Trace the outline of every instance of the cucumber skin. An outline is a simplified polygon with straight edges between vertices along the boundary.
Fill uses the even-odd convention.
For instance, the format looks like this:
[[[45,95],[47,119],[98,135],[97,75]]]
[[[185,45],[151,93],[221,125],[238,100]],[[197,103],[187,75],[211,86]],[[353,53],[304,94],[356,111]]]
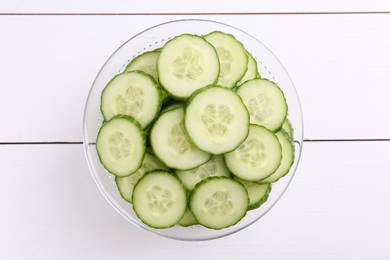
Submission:
[[[281,131],[282,129],[289,137],[289,139],[293,141],[294,137],[294,130],[290,121],[288,118],[286,118],[284,123],[282,125]],[[286,124],[286,129],[282,127]]]
[[[258,208],[265,203],[268,199],[270,193],[272,189],[271,184],[270,184],[264,197],[259,201],[258,202],[248,206],[248,211],[251,210],[257,209]]]
[[[118,191],[123,199],[131,204],[133,203],[130,200],[126,199],[124,195],[121,190],[120,188],[119,190],[118,182],[119,178],[127,178],[125,177],[121,177],[115,176],[115,182],[118,189]],[[162,169],[153,169],[155,170],[166,171],[170,172],[170,170]],[[148,153],[150,155],[156,156],[148,151],[146,151],[145,154]],[[145,174],[148,172],[143,173]],[[142,164],[141,165],[142,167]]]
[[[232,174],[228,169],[225,162],[224,156],[220,155],[225,168],[229,175],[225,176],[221,175],[216,175],[207,177],[206,179],[213,177],[224,177],[233,178],[233,175]],[[210,160],[209,160],[203,164],[195,168],[189,170],[193,170],[197,168],[202,166],[207,163],[212,159],[214,155],[212,156],[211,156]],[[184,183],[183,181],[183,183],[186,188],[187,192],[188,190],[189,195],[190,193],[193,189],[187,189],[186,185]],[[174,170],[173,172],[176,174]],[[204,179],[200,181],[200,182],[204,180]],[[197,184],[195,184],[194,189],[196,185]]]
[[[162,48],[159,48],[154,50],[145,52],[140,54],[132,60],[129,63],[126,67],[124,71],[124,72],[139,71],[141,70],[129,70],[129,67],[140,58],[145,54],[154,53],[160,53],[161,49]],[[170,98],[170,97],[167,92],[165,97],[163,92],[162,95],[162,103],[168,102]],[[163,89],[160,85],[158,81],[158,74],[156,80],[152,75],[149,76],[152,76],[154,80],[155,79],[156,83],[157,83],[160,90],[163,91]],[[157,72],[157,68],[156,69],[156,74]],[[150,75],[147,73],[146,73],[146,74]],[[155,65],[157,66],[157,64]],[[142,70],[141,72],[143,72]]]
[[[265,185],[263,184],[268,184],[268,186],[266,192],[266,193],[261,199],[254,203],[248,205],[248,211],[251,210],[258,208],[267,201],[269,194],[271,191],[271,183],[263,183],[253,182],[254,184]],[[247,181],[239,179],[238,177],[234,177],[235,180],[239,182],[243,181],[246,182],[248,182]],[[246,186],[243,183],[244,187]],[[249,193],[248,191],[248,195],[249,197]]]
[[[268,182],[262,181],[264,180],[271,176],[272,176],[272,174],[266,178],[257,182],[257,183],[262,184],[270,183],[274,183],[278,181],[289,173],[292,166],[293,166],[295,159],[295,147],[293,143],[293,141],[286,132],[282,129],[279,131],[282,132],[285,136],[291,142],[293,150],[293,156],[292,154],[293,159],[290,166],[283,175],[282,174],[279,178],[272,182]]]
[[[169,168],[171,169],[178,170],[192,170],[206,163],[210,160],[211,160],[212,156],[211,153],[208,160],[203,163],[200,164],[192,168],[186,169],[181,169],[172,167],[169,165],[167,165],[165,161],[161,159],[159,155],[154,151],[151,138],[151,134],[153,130],[154,126],[154,123],[151,127],[150,132],[149,130],[148,144],[150,144],[150,148],[152,152],[152,154],[156,157],[165,165]],[[161,115],[165,113],[170,112],[176,109],[180,109],[184,107],[180,106],[179,107],[173,108],[160,114]],[[193,140],[190,137],[191,141]],[[184,114],[185,116],[185,112],[184,110]],[[200,150],[199,147],[198,149]],[[155,121],[157,121],[156,119]]]
[[[145,54],[153,53],[156,52],[160,52],[160,51],[156,49],[157,50],[155,50],[144,52],[133,58],[135,59],[131,60],[125,68],[125,71],[132,71],[134,70],[129,70],[127,69],[142,56]]]
[[[173,173],[169,171],[165,170],[156,169],[145,173],[140,179],[134,187],[134,191],[135,189],[137,184],[146,176],[155,172],[163,172],[169,174],[175,178],[178,182],[186,195],[187,197],[187,192],[184,186],[184,185],[178,177]],[[158,229],[164,229],[172,227],[178,224],[179,222],[183,217],[186,211],[185,209],[182,215],[177,222],[169,226],[161,227],[155,227],[145,222],[144,221],[140,216],[138,212],[135,208],[133,204],[132,206],[134,212],[137,216],[139,220],[140,220],[146,225],[153,228]],[[135,193],[133,191],[132,200],[133,202],[134,200],[134,195]],[[187,202],[188,204],[188,199]]]
[[[285,106],[286,104],[286,109],[285,120],[286,120],[288,112],[288,106],[287,101],[285,97],[284,93],[280,87],[274,82],[266,78],[260,78],[262,77],[253,79],[251,80],[262,80],[267,81],[273,83],[281,92],[283,96]],[[274,130],[269,129],[269,130],[275,133],[281,130],[284,122],[284,120],[283,120],[279,127],[278,127]],[[244,83],[237,87],[236,91],[238,91],[239,88],[243,86],[246,82],[251,81],[249,80],[245,82]],[[254,122],[253,124],[255,124]],[[268,129],[267,127],[266,128]]]
[[[200,89],[199,89],[193,93],[185,104],[184,107],[184,126],[186,121],[185,119],[187,114],[187,108],[196,95],[197,94],[210,88],[218,87],[227,91],[230,91],[234,93],[239,97],[240,101],[244,107],[245,109],[248,120],[248,128],[247,133],[245,137],[242,142],[236,147],[233,149],[229,151],[225,151],[224,153],[220,154],[214,154],[209,151],[202,150],[200,147],[197,148],[205,152],[215,155],[223,155],[223,154],[231,152],[238,148],[241,144],[243,142],[245,141],[249,134],[250,119],[250,115],[248,110],[241,98],[233,89],[230,89],[223,86],[217,85],[208,85],[204,87]],[[194,144],[193,140],[190,135],[188,135],[191,140]]]
[[[182,102],[186,102],[193,94],[189,97],[181,97],[173,95],[170,91],[167,90],[165,86],[161,83],[160,78],[158,83],[165,92],[169,94],[167,95],[177,101]],[[183,35],[200,37],[215,50],[217,58],[218,60],[218,55],[213,45],[207,41],[204,37],[202,37],[198,36],[200,35],[184,33],[186,34],[181,34],[176,36],[168,41],[163,47],[158,50],[161,52],[162,52],[166,44],[178,37]],[[219,77],[220,67],[219,65],[218,72],[218,73],[214,82],[209,84],[210,85],[217,83]],[[157,65],[160,57],[160,55],[157,61]],[[157,66],[157,74],[158,72],[158,64]]]
[[[124,73],[138,73],[148,77],[148,78],[152,80],[154,86],[157,90],[159,98],[158,97],[159,102],[157,104],[157,110],[154,117],[143,129],[145,129],[151,125],[158,117],[161,110],[162,104],[163,103],[162,98],[162,91],[160,87],[154,78],[150,75],[142,71],[137,70],[135,71],[125,71],[113,77],[107,84],[103,90],[100,97],[100,111],[105,122],[107,119],[103,112],[102,108],[103,104],[103,95],[106,90],[109,86],[112,81],[119,76]],[[129,115],[124,115],[124,116],[128,116],[133,117]]]
[[[203,36],[203,38],[207,41],[206,37],[214,33],[221,33],[225,35],[227,35],[231,37],[238,43],[239,43],[245,52],[248,52],[243,44],[243,43],[236,39],[234,35],[230,34],[220,31],[217,30],[209,33]],[[232,86],[233,87],[224,87],[230,89],[234,88],[237,84],[245,75],[248,68],[248,66],[241,76]],[[218,82],[219,76],[219,74],[217,78],[217,79],[214,84]],[[210,44],[215,48],[211,43]],[[248,63],[248,59],[247,57],[247,61]]]
[[[113,117],[108,121],[103,122],[102,126],[101,127],[99,130],[96,140],[96,142],[98,142],[100,133],[100,130],[104,125],[108,123],[112,120],[118,118],[120,118],[128,120],[132,122],[140,131],[142,135],[143,145],[144,149],[142,159],[141,159],[139,164],[137,170],[134,171],[125,176],[118,176],[120,177],[124,177],[129,176],[137,171],[142,165],[146,151],[146,138],[143,130],[140,124],[137,120],[130,116],[126,115],[117,115]],[[108,172],[116,176],[116,174],[110,171],[105,165],[102,161],[102,160],[98,151],[97,150],[98,157],[100,162]]]
[[[243,219],[246,215],[247,211],[245,212],[241,218],[240,218],[234,223],[228,226],[220,228],[216,228],[201,224],[199,222],[196,216],[191,208],[191,202],[194,196],[194,195],[201,184],[206,183],[215,179],[225,179],[233,181],[237,183],[242,186],[245,191],[247,195],[247,204],[249,207],[249,197],[248,193],[245,188],[244,185],[237,181],[229,177],[223,176],[211,176],[213,177],[209,177],[196,184],[194,188],[190,193],[188,200],[188,206],[190,210],[193,215],[194,219],[198,222],[198,224],[210,229],[217,230],[219,230],[227,228],[235,225]]]
[[[249,60],[252,59],[255,61],[255,68],[256,74],[254,78],[248,79],[243,82],[242,83],[241,80],[245,77],[246,73],[244,75],[240,80],[240,81],[238,81],[233,88],[237,88],[248,80],[250,80],[254,79],[259,78],[258,75],[259,75],[258,70],[258,66],[257,61],[253,56],[253,55],[246,50],[248,56],[248,63],[249,65]],[[248,66],[247,71],[248,73],[249,68]],[[249,58],[250,55],[251,58]]]
[[[246,180],[241,178],[242,180],[251,182],[255,182],[260,184],[264,184],[266,183],[261,183],[261,180],[265,179],[272,175],[274,173],[272,173],[267,176],[267,177],[257,180]],[[270,130],[264,126],[254,124],[250,124],[250,126],[253,126],[263,128],[270,132],[274,134],[276,139],[278,139],[274,132]],[[240,179],[240,177],[236,175],[235,174],[229,167],[229,165],[225,162],[227,161],[224,154],[224,160],[225,164],[228,169],[232,174],[234,176]],[[280,151],[281,149],[281,145],[279,141],[278,142],[280,147]],[[279,168],[282,158],[282,157],[280,159],[279,164]],[[273,172],[275,172],[278,168],[275,168],[277,169]],[[282,153],[281,151],[281,155],[282,156]]]

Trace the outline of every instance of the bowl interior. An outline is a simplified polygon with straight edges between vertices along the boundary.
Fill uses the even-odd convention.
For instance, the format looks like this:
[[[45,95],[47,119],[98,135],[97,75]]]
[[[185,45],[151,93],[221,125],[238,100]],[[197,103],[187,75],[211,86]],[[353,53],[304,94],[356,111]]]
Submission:
[[[267,213],[283,194],[293,177],[298,165],[302,147],[303,125],[300,102],[293,84],[287,72],[275,56],[259,41],[245,32],[236,28],[219,22],[204,20],[179,20],[158,25],[144,31],[133,37],[116,50],[103,66],[99,72],[90,90],[85,109],[83,126],[84,130],[84,148],[88,164],[92,175],[101,192],[112,206],[125,218],[137,226],[167,237],[183,240],[205,240],[219,238],[236,232],[250,225]],[[289,107],[288,116],[294,130],[295,160],[290,172],[272,186],[272,190],[266,203],[259,208],[248,212],[244,219],[234,226],[220,230],[212,230],[200,226],[186,227],[177,226],[167,229],[154,229],[147,226],[138,219],[133,211],[131,204],[122,199],[115,184],[114,176],[108,173],[100,163],[97,154],[95,144],[98,131],[103,121],[100,111],[100,95],[105,86],[114,76],[123,71],[128,63],[135,57],[144,52],[153,50],[161,47],[170,39],[183,33],[203,35],[216,30],[234,35],[257,60],[259,71],[262,77],[272,80],[283,90]]]

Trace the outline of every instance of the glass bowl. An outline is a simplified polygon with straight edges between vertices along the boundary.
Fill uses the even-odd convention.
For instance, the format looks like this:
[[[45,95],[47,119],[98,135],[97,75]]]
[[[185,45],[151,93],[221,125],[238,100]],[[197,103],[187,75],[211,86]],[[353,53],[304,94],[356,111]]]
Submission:
[[[83,129],[83,143],[86,157],[92,176],[103,195],[116,211],[136,226],[163,236],[175,239],[193,241],[216,239],[235,233],[249,226],[260,219],[276,204],[287,188],[293,177],[298,165],[302,147],[303,129],[303,123],[300,102],[292,81],[283,66],[267,47],[258,40],[247,33],[230,25],[208,20],[199,20],[189,19],[168,22],[154,26],[134,36],[117,49],[106,62],[97,75],[88,95],[84,114]],[[130,61],[139,54],[161,47],[170,39],[183,33],[203,35],[216,30],[234,35],[257,60],[259,71],[262,77],[272,80],[283,90],[289,107],[288,116],[294,130],[295,161],[289,173],[277,182],[272,185],[272,190],[267,201],[258,209],[249,211],[245,217],[236,225],[220,230],[212,230],[199,226],[185,227],[177,226],[166,229],[153,229],[139,220],[133,211],[132,205],[121,198],[114,181],[114,176],[108,173],[99,161],[95,144],[98,131],[103,121],[100,111],[100,98],[101,92],[109,81],[116,75],[122,72]]]

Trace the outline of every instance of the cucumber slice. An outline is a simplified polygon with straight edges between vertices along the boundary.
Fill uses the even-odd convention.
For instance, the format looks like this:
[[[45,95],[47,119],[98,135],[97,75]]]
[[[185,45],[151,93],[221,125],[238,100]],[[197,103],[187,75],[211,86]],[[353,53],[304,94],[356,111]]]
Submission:
[[[175,173],[180,178],[187,190],[191,191],[197,183],[209,177],[214,176],[225,176],[229,177],[230,173],[226,167],[222,155],[214,155],[209,161],[202,165],[194,169],[185,171],[176,170]]]
[[[222,154],[234,150],[244,141],[248,134],[249,126],[249,115],[247,109],[238,95],[232,90],[219,86],[211,85],[200,90],[195,93],[188,102],[185,111],[185,127],[191,139],[199,149],[206,151],[213,154]]]
[[[276,136],[277,136],[282,148],[282,158],[281,163],[278,169],[270,176],[265,179],[261,180],[260,183],[272,183],[277,181],[288,173],[290,169],[294,162],[294,147],[292,142],[288,135],[282,130],[278,132],[277,131]]]
[[[254,79],[245,82],[237,89],[237,93],[242,99],[249,111],[250,115],[250,122],[253,124],[263,125],[272,131],[278,131],[285,120],[287,113],[287,104],[283,93],[277,85],[271,81],[264,79]]]
[[[248,64],[247,66],[248,68],[244,76],[237,84],[238,87],[246,81],[257,78],[258,71],[257,62],[249,52],[247,52],[248,60]]]
[[[135,212],[139,219],[149,226],[158,229],[171,227],[177,224],[182,218],[187,208],[187,194],[185,189],[178,177],[173,174],[160,170],[156,170],[147,173],[142,177],[134,187],[132,199],[134,212]]]
[[[190,193],[189,204],[190,209],[198,223],[206,227],[213,229],[221,229],[226,228],[235,224],[243,218],[246,214],[249,203],[248,193],[242,184],[228,177],[221,177],[210,177],[197,184],[192,192]]]
[[[162,114],[156,121],[151,129],[150,138],[150,142],[155,155],[170,168],[185,170],[196,168],[208,161],[211,157],[211,155],[198,149],[189,138],[184,126],[183,119],[184,121],[184,111],[183,107],[178,107]]]
[[[150,75],[154,78],[157,83],[158,81],[157,66],[157,62],[160,52],[160,50],[153,50],[155,51],[146,52],[138,56],[129,63],[126,68],[125,71],[142,71]],[[165,102],[168,98],[168,93],[164,90],[161,87],[162,93],[162,101]]]
[[[188,207],[184,215],[181,220],[180,220],[178,224],[181,226],[186,227],[198,224],[191,211],[190,211]]]
[[[142,165],[135,173],[129,176],[125,177],[116,177],[115,179],[119,192],[123,199],[124,199],[130,203],[132,203],[132,198],[133,190],[135,185],[143,175],[147,172],[158,169],[163,170],[169,170],[166,166],[153,155],[150,153],[146,152]]]
[[[132,60],[127,66],[125,70],[129,72],[132,71],[142,71],[150,75],[157,81],[158,81],[157,67],[157,62],[160,52],[158,51],[149,51],[151,52],[147,52],[143,53]]]
[[[156,82],[150,75],[140,71],[134,71],[132,72],[124,72],[114,77],[107,85],[103,91],[101,97],[101,111],[105,120],[109,120],[114,116],[119,114],[132,116],[140,123],[143,128],[147,127],[157,115],[161,108],[161,91]]]
[[[248,210],[252,210],[260,207],[267,199],[271,189],[271,185],[269,184],[260,184],[252,182],[245,181],[237,178],[234,178],[238,181],[242,184],[243,184],[247,191],[248,192],[249,200]]]
[[[247,70],[248,58],[247,53],[242,43],[237,40],[233,35],[228,34],[218,31],[216,31],[211,33],[204,36],[205,39],[213,45],[217,52],[220,63],[220,71],[217,83],[215,84],[229,88],[233,88],[236,84],[245,74]]]
[[[282,126],[282,130],[284,130],[287,134],[292,141],[294,137],[293,134],[293,129],[291,123],[288,118],[286,118]]]
[[[282,148],[275,134],[266,128],[258,125],[250,125],[250,129],[249,134],[245,141],[234,151],[224,155],[226,165],[231,172],[240,179],[248,181],[259,181],[269,176],[274,173],[281,163],[282,155]]]
[[[213,46],[201,37],[195,35],[183,34],[168,41],[162,49],[157,63],[157,67],[159,78],[159,82],[168,93],[177,99],[187,99],[195,91],[207,85],[215,83],[218,77],[219,71],[219,62],[217,54]]]
[[[145,140],[142,128],[138,122],[129,116],[123,116],[119,115],[104,123],[99,131],[96,142],[96,148],[100,161],[107,171],[119,177],[127,176],[135,172],[141,167],[145,152]]]

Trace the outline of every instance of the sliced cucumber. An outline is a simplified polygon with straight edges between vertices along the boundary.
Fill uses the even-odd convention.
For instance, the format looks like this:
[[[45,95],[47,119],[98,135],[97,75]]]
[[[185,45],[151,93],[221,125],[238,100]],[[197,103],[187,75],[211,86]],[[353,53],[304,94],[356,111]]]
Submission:
[[[115,179],[119,192],[123,199],[124,199],[130,203],[132,203],[132,198],[133,190],[135,185],[143,175],[147,172],[158,169],[165,170],[169,170],[164,164],[153,155],[152,154],[147,152],[142,163],[142,166],[133,174],[129,176],[125,177],[116,177]]]
[[[142,71],[150,75],[157,81],[158,81],[157,67],[157,60],[159,56],[160,52],[158,51],[149,51],[151,52],[147,52],[143,53],[135,58],[127,65],[126,70],[127,71]]]
[[[129,116],[116,116],[103,124],[99,131],[96,142],[96,148],[100,161],[107,171],[119,177],[127,176],[135,172],[141,167],[145,152],[145,140],[142,128],[138,122]]]
[[[213,229],[221,229],[226,228],[235,224],[243,218],[246,214],[249,203],[248,193],[242,184],[228,177],[210,177],[197,184],[192,192],[190,193],[189,204],[190,209],[198,223],[206,227]]]
[[[191,139],[199,149],[206,151],[213,154],[222,154],[233,150],[244,141],[248,134],[249,124],[249,115],[247,109],[238,95],[232,90],[219,86],[211,85],[200,90],[195,93],[188,102],[185,111],[185,127]]]
[[[243,184],[247,191],[248,192],[249,200],[248,210],[252,210],[260,207],[267,199],[271,189],[271,185],[269,184],[260,184],[252,182],[245,181],[237,178],[234,178],[238,181],[242,184]]]
[[[246,139],[237,149],[224,155],[226,165],[231,172],[240,179],[248,181],[259,181],[269,176],[274,173],[281,163],[282,155],[282,148],[275,134],[266,128],[258,125],[251,125],[248,137]]]
[[[286,118],[282,126],[282,130],[284,130],[286,132],[290,139],[293,139],[294,138],[293,133],[293,129],[291,123],[288,118]]]
[[[171,39],[160,49],[140,54],[129,63],[124,72],[115,76],[102,91],[100,109],[105,119],[96,139],[96,148],[100,161],[107,171],[115,175],[115,181],[121,197],[132,205],[135,213],[142,222],[153,228],[167,228],[177,225],[185,227],[198,224],[216,230],[233,226],[244,217],[247,211],[261,206],[268,198],[272,184],[288,173],[294,161],[293,129],[287,115],[288,109],[283,92],[274,82],[260,78],[257,61],[232,34],[215,31],[203,36],[183,34]]]
[[[258,71],[257,62],[250,53],[247,52],[248,60],[248,64],[247,66],[248,68],[244,76],[237,84],[238,87],[246,81],[257,78]]]
[[[211,157],[211,155],[198,149],[189,138],[184,126],[183,119],[184,121],[184,111],[183,107],[178,107],[161,114],[152,127],[150,135],[150,142],[155,155],[170,168],[185,170],[196,168],[208,161]]]
[[[264,79],[255,79],[244,82],[238,89],[237,93],[242,99],[249,111],[250,115],[250,122],[253,124],[263,125],[272,131],[278,131],[285,120],[287,113],[287,104],[283,93],[277,85],[271,81]]]
[[[140,123],[143,128],[147,127],[157,115],[161,108],[161,91],[155,80],[149,75],[140,71],[133,71],[131,72],[124,72],[114,77],[107,85],[103,91],[101,97],[101,111],[105,120],[109,120],[114,116],[119,114],[132,116]]]
[[[219,74],[219,62],[217,54],[213,46],[201,37],[195,35],[183,34],[168,41],[162,49],[157,63],[157,67],[159,78],[159,82],[168,93],[177,99],[187,99],[195,91],[207,85],[215,83]]]
[[[294,147],[292,142],[288,135],[282,130],[278,132],[277,131],[276,136],[277,136],[282,148],[282,158],[281,163],[277,170],[270,176],[265,179],[261,180],[260,183],[272,183],[277,181],[288,173],[290,169],[294,162]]]
[[[248,58],[247,53],[242,43],[237,40],[233,35],[224,33],[219,31],[215,31],[211,33],[204,36],[205,39],[213,45],[217,52],[220,63],[220,71],[218,79],[217,84],[229,88],[233,88],[236,84],[245,74],[247,70]]]
[[[147,225],[154,228],[168,228],[177,224],[182,218],[187,208],[187,194],[185,189],[178,177],[173,174],[160,170],[156,170],[147,173],[142,177],[134,187],[132,199],[134,211],[141,221],[142,221]]]
[[[160,52],[160,50],[153,50],[155,51],[145,52],[138,56],[129,63],[126,68],[126,71],[142,71],[150,75],[154,78],[157,83],[158,81],[157,66],[157,62]],[[168,94],[165,90],[161,88],[162,92],[162,101],[165,102],[168,98]]]
[[[196,220],[193,216],[192,212],[191,212],[188,207],[184,215],[181,220],[180,220],[178,224],[181,226],[186,227],[198,224]]]
[[[175,173],[180,178],[187,190],[191,191],[197,183],[209,177],[214,176],[225,176],[229,177],[230,173],[226,167],[222,155],[214,155],[209,161],[202,165],[194,169],[185,171],[176,170]]]

